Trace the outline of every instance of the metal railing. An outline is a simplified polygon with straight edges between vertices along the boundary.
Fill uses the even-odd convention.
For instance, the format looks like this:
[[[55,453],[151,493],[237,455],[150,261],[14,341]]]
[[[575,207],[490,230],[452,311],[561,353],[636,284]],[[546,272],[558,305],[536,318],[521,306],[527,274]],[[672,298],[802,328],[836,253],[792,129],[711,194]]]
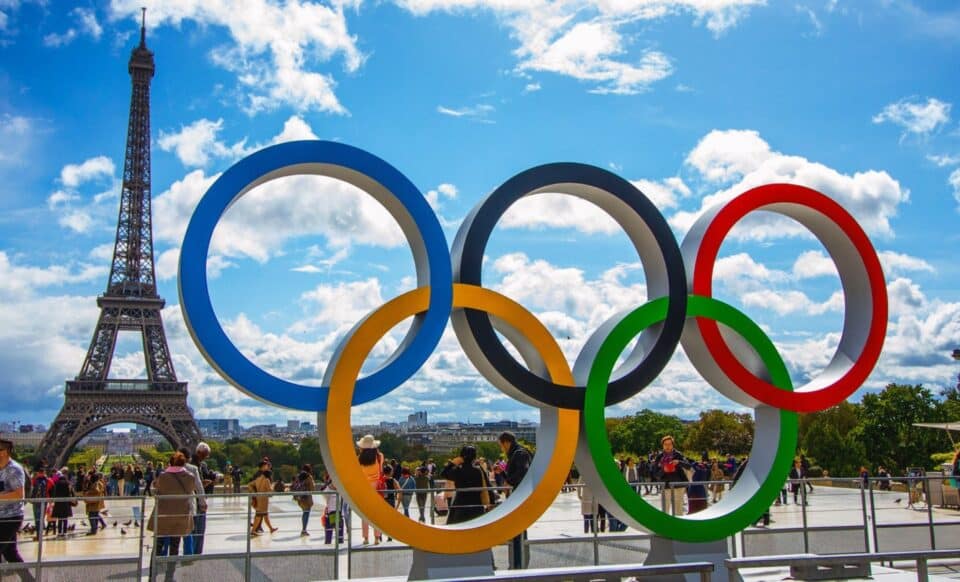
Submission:
[[[207,514],[207,538],[215,541],[211,553],[172,557],[154,556],[158,537],[142,527],[154,504],[154,497],[103,497],[114,512],[108,534],[87,537],[74,530],[66,539],[38,537],[20,544],[28,558],[27,565],[0,564],[0,574],[27,568],[40,581],[45,567],[61,569],[71,564],[128,566],[131,571],[155,574],[158,566],[190,564],[197,570],[204,564],[232,560],[239,568],[237,580],[251,580],[258,564],[293,555],[314,561],[315,571],[330,571],[330,578],[353,577],[361,563],[360,571],[387,564],[395,570],[412,551],[408,546],[397,544],[361,547],[354,543],[359,517],[347,508],[342,510],[343,536],[332,530],[330,546],[320,546],[311,538],[302,549],[271,549],[267,543],[253,543],[249,528],[253,515],[249,499],[255,495],[267,495],[277,503],[276,512],[288,522],[300,516],[294,498],[303,492],[255,494],[246,492],[209,495],[207,500],[218,500]],[[937,544],[957,545],[960,535],[960,513],[933,511],[930,504],[917,503],[918,512],[904,513],[903,506],[894,504],[889,495],[902,497],[907,502],[910,491],[893,494],[876,491],[881,480],[833,479],[829,483],[856,489],[858,502],[847,509],[845,519],[838,520],[836,511],[821,509],[807,501],[837,493],[839,489],[821,486],[827,481],[810,479],[809,484],[816,485],[816,493],[808,497],[806,481],[795,512],[802,515],[801,525],[789,527],[749,528],[728,539],[731,555],[752,559],[767,545],[774,549],[789,546],[767,554],[836,553],[855,548],[852,554],[899,549],[926,552],[937,550]],[[557,518],[541,517],[541,522],[555,519],[563,528],[588,526],[588,532],[582,536],[556,537],[555,530],[550,536],[527,539],[523,545],[527,551],[540,552],[540,564],[568,564],[580,567],[603,566],[618,558],[638,562],[647,549],[651,534],[634,531],[621,533],[600,532],[597,509],[586,523],[582,516]],[[452,488],[435,488],[394,492],[410,496],[410,517],[417,520],[416,493],[426,494],[425,520],[437,526],[445,522],[444,510],[450,508],[438,499],[456,493]],[[910,479],[909,485],[920,492],[919,500],[910,495],[909,501],[929,501],[931,489],[947,477],[929,476]],[[71,524],[90,518],[83,510],[83,502],[92,498],[82,497],[37,500],[42,515],[53,501],[79,501]],[[342,499],[335,490],[311,492],[316,501],[314,517],[321,512],[327,500],[342,509]],[[114,555],[75,559],[88,539],[110,549]],[[117,523],[136,521],[140,528],[132,527],[125,537]],[[25,522],[33,522],[32,503],[29,499],[24,514]],[[916,547],[901,547],[907,531]],[[507,547],[500,546],[493,551],[500,561]],[[548,558],[556,553],[569,557],[556,562]],[[637,558],[623,556],[624,548],[637,553]],[[841,523],[822,523],[824,518]],[[80,551],[68,550],[71,544]]]
[[[931,560],[960,559],[960,549],[954,550],[935,550],[892,552],[823,555],[790,555],[770,556],[758,558],[733,558],[723,561],[730,574],[730,579],[735,579],[735,575],[742,569],[780,567],[843,565],[862,563],[903,562],[914,562],[918,581],[927,581],[929,576],[928,565]]]

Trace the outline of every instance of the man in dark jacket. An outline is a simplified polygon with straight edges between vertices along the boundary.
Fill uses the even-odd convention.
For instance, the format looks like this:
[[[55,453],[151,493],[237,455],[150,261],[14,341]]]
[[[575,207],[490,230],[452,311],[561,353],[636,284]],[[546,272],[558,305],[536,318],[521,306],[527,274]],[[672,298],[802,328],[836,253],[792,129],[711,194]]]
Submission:
[[[507,459],[507,465],[504,471],[504,477],[507,484],[514,489],[518,486],[530,467],[532,456],[529,451],[518,443],[514,434],[507,431],[501,434],[498,439],[500,447]],[[525,532],[511,540],[511,569],[523,569],[525,565],[523,540],[527,533]]]

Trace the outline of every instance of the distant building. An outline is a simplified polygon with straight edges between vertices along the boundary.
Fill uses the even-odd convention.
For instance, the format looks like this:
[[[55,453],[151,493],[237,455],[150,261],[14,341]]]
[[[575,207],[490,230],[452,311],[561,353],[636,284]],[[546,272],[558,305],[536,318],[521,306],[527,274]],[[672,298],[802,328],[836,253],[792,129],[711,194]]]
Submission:
[[[412,414],[408,415],[407,420],[407,424],[408,428],[424,427],[428,425],[428,416],[426,411],[419,411]]]
[[[0,432],[0,438],[13,442],[15,447],[21,447],[38,448],[46,432],[36,432],[31,430],[27,432],[17,431],[19,432]]]
[[[317,426],[307,421],[305,421],[300,423],[300,431],[302,432],[309,433],[316,432]]]
[[[247,429],[246,433],[252,435],[273,435],[278,432],[278,428],[276,424],[263,424],[261,425],[255,425]]]
[[[197,419],[197,423],[201,431],[204,436],[234,436],[240,434],[241,430],[238,419]]]

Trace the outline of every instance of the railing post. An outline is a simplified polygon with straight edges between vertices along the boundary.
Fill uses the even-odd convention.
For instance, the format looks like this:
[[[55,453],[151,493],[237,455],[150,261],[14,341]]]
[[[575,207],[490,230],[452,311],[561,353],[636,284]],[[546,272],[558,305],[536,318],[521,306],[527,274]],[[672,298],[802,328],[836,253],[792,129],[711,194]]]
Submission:
[[[144,496],[140,498],[140,518],[139,537],[138,560],[138,579],[142,576],[143,566],[143,553],[144,541],[144,531],[146,528],[145,517],[145,508],[146,498]]]
[[[872,551],[869,544],[865,550],[874,552],[878,551],[878,534],[874,491],[871,487],[870,494],[871,522],[871,529],[873,536],[873,545]],[[890,481],[886,480],[889,486]]]
[[[251,578],[251,532],[253,520],[252,513],[253,501],[254,499],[249,492],[246,497],[247,501],[247,517],[245,530],[246,532],[245,540],[246,546],[246,550],[244,564],[244,581],[249,582]]]
[[[339,561],[340,537],[339,533],[344,525],[344,517],[341,508],[341,503],[338,491],[334,491],[334,498],[337,518],[337,522],[334,526],[332,535],[334,536],[334,579],[339,579]],[[325,529],[330,523],[325,523]],[[324,532],[324,536],[326,536],[326,532]]]
[[[156,558],[158,555],[157,551],[158,539],[159,498],[155,493],[154,498],[153,523],[153,540],[152,553],[150,561],[150,582],[154,582],[155,572],[155,566]]]
[[[861,504],[864,529],[864,541],[865,547],[869,552],[869,525],[868,514],[866,504],[866,492],[864,489],[864,482],[861,480],[860,490],[861,494]],[[872,488],[870,482],[870,478],[868,475],[865,485],[872,492]]]
[[[805,553],[809,553],[809,543],[808,520],[807,507],[808,505],[806,488],[807,486],[806,479],[805,477],[800,481],[801,495],[801,509],[803,533],[803,544]]]
[[[917,560],[917,577],[918,581],[925,582],[928,580],[928,566],[926,558],[920,556]]]
[[[347,577],[348,579],[352,577],[352,551],[353,546],[352,541],[352,507],[349,513],[344,511],[344,517],[346,520],[343,526],[346,528],[347,556]]]
[[[930,542],[931,550],[936,550],[936,544],[931,501],[931,478],[925,475],[924,486],[924,494],[926,502]]]
[[[591,528],[593,539],[594,565],[599,565],[599,547],[598,524],[597,516],[599,508],[599,503],[595,496],[591,502]]]
[[[44,524],[44,527],[38,527],[37,530],[38,541],[37,560],[35,568],[36,572],[36,580],[39,582],[42,580],[42,561],[44,536],[46,529],[46,501],[40,501],[40,517],[39,522]],[[39,525],[36,522],[35,525]]]

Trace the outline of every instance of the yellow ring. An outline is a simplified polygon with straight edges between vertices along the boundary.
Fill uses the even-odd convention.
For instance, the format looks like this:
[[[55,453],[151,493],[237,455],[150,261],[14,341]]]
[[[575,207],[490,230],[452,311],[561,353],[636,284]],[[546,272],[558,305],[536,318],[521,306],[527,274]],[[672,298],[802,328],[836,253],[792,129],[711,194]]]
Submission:
[[[541,443],[540,455],[550,452],[549,460],[536,457],[527,476],[515,492],[495,509],[471,521],[444,527],[431,526],[408,518],[384,502],[384,498],[372,488],[363,473],[357,460],[351,425],[351,403],[356,379],[370,351],[387,332],[404,319],[426,310],[429,304],[429,287],[422,287],[391,300],[367,317],[347,340],[336,362],[330,383],[326,412],[319,415],[326,441],[322,445],[330,474],[351,507],[392,537],[419,549],[440,554],[458,554],[482,551],[515,537],[532,525],[550,506],[563,486],[573,462],[579,430],[579,411],[541,406],[541,426],[550,425],[556,437],[555,443]],[[568,363],[555,339],[536,317],[514,301],[491,290],[472,285],[454,284],[453,307],[483,310],[523,334],[540,355],[553,382],[573,387],[574,381]]]

